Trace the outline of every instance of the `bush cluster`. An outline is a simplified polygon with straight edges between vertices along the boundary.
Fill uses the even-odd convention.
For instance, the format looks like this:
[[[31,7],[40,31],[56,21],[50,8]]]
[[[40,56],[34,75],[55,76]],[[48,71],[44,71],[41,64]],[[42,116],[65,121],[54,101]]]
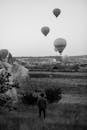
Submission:
[[[25,94],[22,98],[22,102],[25,104],[31,105],[35,105],[37,102],[37,97],[35,97],[34,98],[33,93],[29,93]]]
[[[4,106],[10,99],[11,98],[3,94],[0,94],[0,108]]]
[[[9,88],[10,87],[18,87],[18,84],[15,80],[11,86],[9,79],[9,78],[11,75],[8,71],[4,71],[6,72],[0,74],[0,107],[4,106],[10,99],[10,98],[8,95],[7,97],[5,93]]]
[[[62,90],[59,88],[47,88],[49,89],[45,89],[46,97],[47,97],[47,101],[50,103],[57,102],[62,98],[61,93],[62,95]]]
[[[62,97],[61,96],[62,91],[61,90],[60,88],[47,88],[49,89],[45,89],[44,92],[45,95],[47,99],[48,103],[58,102]],[[36,97],[32,94],[34,93],[29,93],[25,94],[22,98],[22,102],[25,104],[32,105],[36,105],[37,103],[37,101],[38,97]]]

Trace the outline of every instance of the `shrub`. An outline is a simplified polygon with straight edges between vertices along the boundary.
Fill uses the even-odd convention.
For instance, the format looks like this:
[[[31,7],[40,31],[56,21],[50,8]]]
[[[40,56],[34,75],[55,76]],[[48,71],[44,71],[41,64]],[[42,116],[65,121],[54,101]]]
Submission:
[[[60,88],[53,88],[55,89],[51,88],[47,88],[49,89],[45,89],[46,96],[49,103],[51,103],[59,101],[61,99],[61,95],[62,91]]]
[[[62,97],[61,94],[62,94],[62,90],[59,88],[47,88],[49,89],[45,89],[44,92],[46,96],[48,103],[58,102]],[[23,98],[22,96],[22,101],[24,104],[31,105],[36,105],[37,103],[37,101],[38,97],[35,97],[33,94],[33,92],[29,93],[24,94]]]
[[[34,97],[32,93],[28,93],[26,94],[22,97],[22,101],[24,104],[31,105],[35,105],[37,102],[37,97]]]
[[[8,100],[9,102],[10,97],[7,96],[3,94],[0,94],[0,107],[3,107],[7,102]]]
[[[9,78],[11,75],[8,71],[4,71],[6,72],[0,74],[0,107],[3,107],[11,98],[4,93],[9,89],[9,88],[13,86],[13,87],[17,87],[18,85],[19,84],[15,81],[14,80],[13,84],[10,84]],[[7,107],[7,106],[6,105],[6,107]]]

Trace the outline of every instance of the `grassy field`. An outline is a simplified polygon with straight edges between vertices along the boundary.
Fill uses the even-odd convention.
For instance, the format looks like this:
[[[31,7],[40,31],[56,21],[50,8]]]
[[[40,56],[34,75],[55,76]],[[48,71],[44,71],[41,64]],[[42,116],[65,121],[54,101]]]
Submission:
[[[36,78],[46,78],[50,77],[57,78],[68,78],[71,79],[69,78],[74,79],[80,78],[81,79],[87,78],[87,73],[85,72],[86,73],[80,72],[49,72],[45,71],[47,72],[43,71],[45,72],[41,71],[43,72],[37,71],[36,72],[30,71],[29,73],[32,79],[33,78],[35,77]]]
[[[62,76],[60,78],[58,74],[58,77],[52,76],[40,78],[41,77],[32,77],[31,76],[29,88],[30,86],[34,89],[38,88],[39,89],[43,89],[53,87],[51,88],[56,88],[60,87],[62,89],[63,95],[62,93],[62,98],[58,103],[48,104],[47,111],[47,116],[45,120],[42,119],[44,118],[39,119],[38,116],[38,111],[37,106],[33,106],[23,105],[22,103],[18,105],[18,109],[17,111],[5,112],[0,114],[0,130],[87,130],[87,79],[86,74],[82,73],[77,73],[77,74],[74,73],[69,75],[69,73],[61,73]],[[73,77],[72,79],[72,75],[74,75],[74,79]],[[70,76],[71,76],[71,78],[68,78]],[[66,76],[68,75],[68,77]],[[79,75],[79,79],[78,77]],[[76,75],[76,78],[75,76]],[[84,75],[86,76],[83,76]]]
[[[7,114],[4,115],[4,114],[0,116],[0,130],[58,130],[56,129],[63,130],[86,130],[87,128],[87,111],[87,106],[78,104],[64,104],[60,103],[58,104],[53,104],[48,106],[47,112],[47,116],[45,120],[41,119],[38,118],[38,112],[36,107],[31,108],[33,107],[24,106],[20,112],[11,112]]]
[[[33,88],[42,88],[43,89],[52,87],[50,88],[59,88],[59,86],[62,90],[64,94],[75,94],[86,95],[87,93],[87,79],[85,78],[81,79],[83,78],[57,78],[51,77],[53,78],[31,78],[31,84]]]

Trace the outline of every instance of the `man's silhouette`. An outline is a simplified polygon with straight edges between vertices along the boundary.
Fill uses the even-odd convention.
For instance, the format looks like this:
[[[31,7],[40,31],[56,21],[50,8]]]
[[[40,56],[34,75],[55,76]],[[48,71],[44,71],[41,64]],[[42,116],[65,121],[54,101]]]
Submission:
[[[45,120],[46,114],[47,101],[44,95],[44,93],[41,93],[39,98],[38,99],[37,103],[39,111],[39,117],[41,117],[41,113],[43,113],[44,117]]]

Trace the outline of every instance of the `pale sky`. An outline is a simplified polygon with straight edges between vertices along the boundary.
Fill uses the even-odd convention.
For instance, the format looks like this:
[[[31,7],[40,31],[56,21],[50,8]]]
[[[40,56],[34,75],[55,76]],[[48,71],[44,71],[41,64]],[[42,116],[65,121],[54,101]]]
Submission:
[[[63,55],[87,55],[87,0],[0,0],[0,49],[8,49],[13,55],[14,56],[52,56],[59,55],[58,53],[54,51],[54,48],[53,43],[55,39],[61,37],[61,38],[65,38],[67,42],[67,46],[63,52]],[[44,26],[49,26],[50,30],[50,33],[49,33],[46,38],[41,32],[41,27],[43,27]],[[52,11],[55,7],[61,9],[61,13],[59,17],[57,18],[53,15]]]

